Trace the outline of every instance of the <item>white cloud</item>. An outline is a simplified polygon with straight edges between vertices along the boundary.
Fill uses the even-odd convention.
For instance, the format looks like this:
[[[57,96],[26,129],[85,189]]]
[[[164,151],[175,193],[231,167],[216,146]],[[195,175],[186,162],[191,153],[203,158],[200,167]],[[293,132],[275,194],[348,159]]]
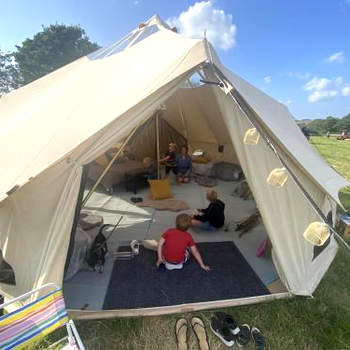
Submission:
[[[343,83],[343,77],[339,76],[335,78],[330,79],[326,78],[319,78],[315,76],[303,86],[303,89],[310,92],[308,99],[309,102],[313,103],[321,101],[332,100],[341,93],[344,95],[343,91],[340,91],[340,88]],[[344,92],[347,93],[347,90]]]
[[[350,96],[350,85],[346,86],[341,90],[343,96]]]
[[[237,27],[232,23],[232,14],[226,14],[225,11],[214,7],[213,2],[211,0],[207,1],[203,1],[195,3],[177,17],[169,18],[167,21],[170,25],[175,26],[182,35],[193,38],[203,38],[205,30],[207,39],[214,45],[224,50],[228,50],[235,46],[236,40],[236,35]]]
[[[332,90],[323,90],[321,91],[317,90],[312,93],[312,94],[308,96],[308,101],[312,103],[318,102],[321,101],[332,100],[338,95],[338,91]]]
[[[313,90],[319,91],[324,89],[331,84],[332,81],[330,79],[324,78],[319,78],[315,76],[315,77],[308,82],[304,85],[304,90],[309,91],[315,91]]]
[[[272,79],[271,76],[268,76],[264,77],[264,80],[266,84],[267,84],[271,83]]]
[[[332,62],[343,63],[345,61],[345,57],[343,52],[337,52],[329,56],[326,60],[327,62],[332,63]]]

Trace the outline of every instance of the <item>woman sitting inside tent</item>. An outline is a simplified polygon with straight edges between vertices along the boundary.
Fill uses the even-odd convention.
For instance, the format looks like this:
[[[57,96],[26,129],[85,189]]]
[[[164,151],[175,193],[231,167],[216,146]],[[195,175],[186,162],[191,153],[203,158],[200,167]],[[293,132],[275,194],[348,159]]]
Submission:
[[[207,190],[207,199],[210,203],[206,209],[197,209],[199,212],[199,214],[192,217],[192,226],[198,227],[203,230],[212,231],[222,227],[225,221],[225,217],[224,213],[225,205],[222,201],[217,198],[217,192],[213,190]]]
[[[192,160],[190,156],[188,154],[188,147],[186,146],[182,146],[181,149],[181,153],[176,157],[177,171],[177,181],[179,184],[183,183],[187,183],[190,181],[190,177],[192,169]]]
[[[177,174],[176,153],[176,144],[170,142],[168,150],[165,154],[165,157],[161,159],[160,158],[160,163],[165,165],[166,177],[172,170],[175,175]]]

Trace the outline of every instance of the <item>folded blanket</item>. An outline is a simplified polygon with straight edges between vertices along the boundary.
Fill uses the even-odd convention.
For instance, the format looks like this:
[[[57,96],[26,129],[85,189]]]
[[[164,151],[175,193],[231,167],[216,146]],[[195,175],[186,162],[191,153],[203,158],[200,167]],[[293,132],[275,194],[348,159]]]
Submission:
[[[142,207],[151,207],[157,210],[165,210],[172,211],[176,212],[185,210],[190,209],[189,205],[184,201],[176,199],[165,199],[161,200],[144,200],[143,202],[137,203],[137,206]]]

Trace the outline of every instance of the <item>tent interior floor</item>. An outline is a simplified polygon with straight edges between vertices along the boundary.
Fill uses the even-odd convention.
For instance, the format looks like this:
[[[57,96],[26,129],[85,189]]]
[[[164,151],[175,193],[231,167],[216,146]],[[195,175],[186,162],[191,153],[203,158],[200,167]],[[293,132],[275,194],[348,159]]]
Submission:
[[[151,239],[157,240],[166,229],[174,226],[175,218],[179,213],[166,211],[157,211],[152,208],[139,207],[130,201],[131,197],[136,196],[131,192],[127,192],[121,187],[113,196],[100,192],[95,192],[89,200],[85,208],[92,212],[103,216],[105,224],[115,224],[122,214],[123,220],[108,241],[109,252],[116,252],[119,246],[125,245],[125,241]],[[279,279],[271,257],[256,257],[256,250],[266,236],[266,231],[262,222],[239,238],[235,228],[235,222],[253,213],[255,209],[255,202],[251,200],[245,200],[231,195],[237,183],[220,181],[214,189],[218,192],[218,197],[226,203],[225,214],[226,218],[230,223],[227,233],[224,228],[213,232],[205,232],[194,229],[189,229],[196,242],[212,242],[233,241],[244,257],[271,293],[278,293],[287,291]],[[65,281],[63,286],[67,307],[71,309],[102,310],[115,260],[112,254],[107,254],[103,273],[93,272],[87,269],[81,270],[69,280]],[[175,177],[170,177],[174,198],[183,200],[192,208],[186,212],[190,213],[196,208],[202,208],[208,205],[206,198],[206,188],[199,186],[193,182],[178,187],[175,183]],[[138,190],[136,197],[150,198],[150,192],[148,188]]]

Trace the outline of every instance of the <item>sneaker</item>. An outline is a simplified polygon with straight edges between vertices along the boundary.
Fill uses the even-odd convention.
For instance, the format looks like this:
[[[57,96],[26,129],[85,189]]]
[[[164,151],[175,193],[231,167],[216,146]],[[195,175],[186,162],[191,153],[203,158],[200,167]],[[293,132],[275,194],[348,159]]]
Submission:
[[[254,326],[251,330],[251,335],[255,343],[256,347],[256,349],[260,350],[264,350],[265,348],[265,339],[260,330],[255,327]]]
[[[239,347],[242,347],[247,345],[250,341],[251,337],[251,333],[250,326],[246,324],[244,324],[240,326],[239,327],[240,330],[236,337],[236,342]]]
[[[233,317],[234,316],[221,312],[216,312],[215,315],[217,318],[219,320],[229,329],[231,333],[235,336],[239,333],[240,329],[237,323]]]
[[[212,331],[227,347],[231,347],[235,345],[235,341],[234,337],[230,331],[224,324],[222,321],[216,318],[212,318],[210,323],[210,327]]]

